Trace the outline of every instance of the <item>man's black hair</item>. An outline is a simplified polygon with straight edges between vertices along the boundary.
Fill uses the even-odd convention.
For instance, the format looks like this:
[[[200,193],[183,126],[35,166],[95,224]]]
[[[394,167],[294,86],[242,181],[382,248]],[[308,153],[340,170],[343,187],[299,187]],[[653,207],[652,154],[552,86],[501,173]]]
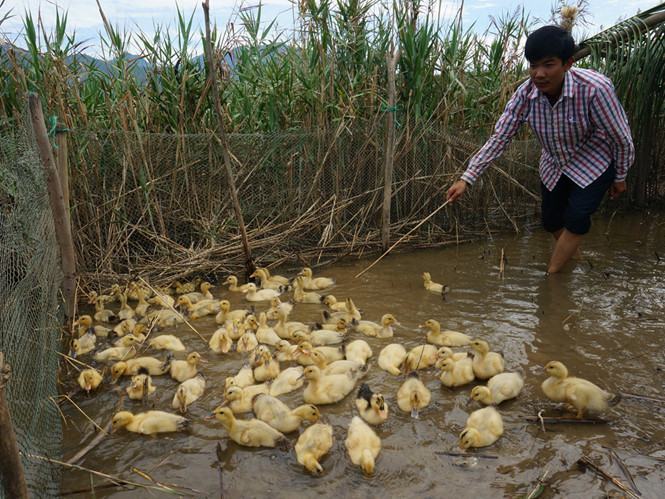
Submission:
[[[555,57],[561,59],[564,63],[573,56],[576,46],[573,38],[569,32],[558,26],[553,25],[549,25],[540,28],[530,34],[527,38],[525,46],[525,57],[530,62],[534,62],[549,57]]]

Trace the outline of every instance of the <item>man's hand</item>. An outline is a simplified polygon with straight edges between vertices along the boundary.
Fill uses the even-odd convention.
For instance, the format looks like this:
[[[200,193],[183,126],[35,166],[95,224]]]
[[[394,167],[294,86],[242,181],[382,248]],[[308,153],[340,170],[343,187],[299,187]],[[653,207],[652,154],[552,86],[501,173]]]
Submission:
[[[459,180],[452,185],[447,192],[446,200],[452,203],[464,193],[467,187],[467,183],[463,180]],[[624,189],[625,191],[625,186]]]
[[[618,181],[613,183],[609,190],[610,199],[614,200],[617,199],[620,195],[626,191],[626,181]],[[449,193],[450,195],[450,190]]]

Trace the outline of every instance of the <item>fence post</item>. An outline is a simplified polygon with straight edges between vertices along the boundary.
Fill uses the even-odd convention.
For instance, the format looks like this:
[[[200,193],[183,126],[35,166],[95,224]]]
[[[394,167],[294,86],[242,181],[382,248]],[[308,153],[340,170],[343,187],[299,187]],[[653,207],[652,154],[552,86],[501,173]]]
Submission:
[[[68,146],[67,129],[56,129],[57,156],[56,161],[58,168],[59,177],[62,189],[63,199],[66,215],[71,224],[70,214],[69,179],[68,154]]]
[[[75,308],[76,272],[74,248],[69,217],[64,202],[63,191],[54,160],[52,148],[49,141],[40,100],[38,94],[30,93],[28,97],[30,116],[40,158],[45,171],[50,204],[54,222],[56,239],[60,250],[63,274],[62,291],[64,296],[66,320],[73,317]]]
[[[2,472],[5,492],[8,498],[12,498],[23,499],[28,497],[27,489],[23,467],[20,458],[18,447],[9,412],[4,394],[4,389],[9,380],[11,373],[10,365],[4,362],[4,354],[0,351],[0,472]]]
[[[385,157],[384,182],[381,231],[382,247],[384,251],[388,248],[390,237],[390,218],[392,191],[393,168],[394,160],[395,136],[395,115],[396,111],[395,107],[396,99],[395,76],[397,60],[399,59],[399,52],[395,53],[391,50],[386,54],[387,68],[387,75],[388,107],[386,117],[386,134]]]

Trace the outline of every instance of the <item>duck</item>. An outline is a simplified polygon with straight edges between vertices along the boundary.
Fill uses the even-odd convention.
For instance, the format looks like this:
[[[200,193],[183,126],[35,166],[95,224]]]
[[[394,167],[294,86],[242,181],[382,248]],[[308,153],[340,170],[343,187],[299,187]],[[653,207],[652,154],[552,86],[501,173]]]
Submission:
[[[337,312],[342,312],[346,311],[346,304],[343,300],[342,302],[338,301],[336,297],[331,294],[321,296],[321,303],[328,307],[331,310]]]
[[[240,445],[248,447],[267,447],[272,448],[278,445],[282,445],[288,442],[283,434],[266,423],[258,419],[242,420],[237,420],[231,410],[227,407],[219,406],[212,413],[215,418],[221,422],[227,432],[230,439]]]
[[[345,311],[341,312],[335,312],[331,313],[326,310],[322,311],[322,315],[325,323],[326,322],[331,319],[335,320],[343,318],[350,323],[354,320],[359,321],[362,319],[362,316],[359,309],[355,305],[355,304],[351,298],[347,298],[345,301]]]
[[[230,409],[236,414],[240,414],[252,411],[252,402],[255,397],[260,394],[269,394],[270,387],[264,383],[252,385],[243,387],[235,386],[227,387],[224,393],[224,404],[229,406]]]
[[[284,362],[295,361],[300,354],[298,345],[292,345],[289,341],[285,340],[280,340],[275,346],[276,353],[275,358],[280,362]]]
[[[170,374],[172,378],[181,383],[189,379],[195,377],[198,373],[197,364],[204,362],[199,353],[193,352],[187,356],[186,360],[173,360],[170,364]]]
[[[464,450],[473,447],[483,447],[491,445],[497,441],[503,433],[503,422],[500,414],[494,407],[490,406],[475,411],[470,414],[466,422],[466,427],[461,433],[459,439],[459,447]]]
[[[216,330],[213,334],[209,341],[209,347],[213,352],[218,353],[227,353],[232,350],[233,345],[233,341],[230,337],[225,327],[221,327]]]
[[[524,380],[518,373],[504,373],[506,372],[495,375],[488,380],[487,386],[477,386],[473,388],[470,395],[472,399],[486,405],[496,405],[500,404],[504,401],[517,397],[521,391],[524,385]]]
[[[324,472],[320,462],[321,458],[327,454],[332,447],[333,443],[333,429],[330,424],[317,423],[308,427],[299,437],[295,445],[295,450],[298,462],[305,467],[306,470],[313,474],[318,474]]]
[[[146,298],[150,298],[154,295],[153,288],[148,285],[143,285],[138,282],[134,281],[130,281],[127,286],[127,298],[130,300],[139,301],[139,293],[142,292]]]
[[[355,330],[371,337],[386,338],[392,337],[394,333],[391,325],[400,325],[392,314],[384,314],[381,319],[381,325],[374,322],[365,320],[355,321],[351,323],[355,326]]]
[[[471,347],[474,351],[473,368],[476,378],[481,379],[487,379],[504,371],[504,361],[502,355],[496,352],[491,352],[489,345],[485,340],[474,339],[471,343]]]
[[[175,299],[167,294],[162,294],[160,293],[147,300],[147,304],[153,305],[167,309],[171,309],[175,304]]]
[[[396,343],[388,345],[382,349],[379,355],[378,362],[379,367],[391,374],[396,376],[401,374],[400,366],[404,364],[407,354],[406,350],[403,345]]]
[[[549,377],[541,384],[542,390],[550,400],[568,403],[576,409],[576,417],[581,419],[586,411],[601,413],[607,410],[608,406],[618,403],[621,396],[612,394],[585,379],[568,376],[568,370],[564,364],[558,361],[549,361],[544,368]]]
[[[297,430],[304,420],[310,423],[316,423],[320,418],[320,413],[317,407],[311,404],[302,405],[292,410],[288,406],[278,399],[273,396],[266,394],[257,394],[252,401],[252,409],[256,417],[265,422],[282,433],[290,433]]]
[[[113,334],[117,336],[122,337],[133,332],[137,325],[137,321],[132,318],[128,318],[130,319],[125,319],[115,325],[113,329]]]
[[[309,382],[303,393],[304,402],[317,405],[332,404],[338,402],[346,397],[354,388],[359,375],[355,372],[349,372],[346,374],[323,375],[318,367],[313,365],[305,368],[303,375]]]
[[[355,340],[349,343],[344,346],[344,353],[347,360],[356,362],[362,365],[366,364],[369,358],[371,358],[373,354],[372,349],[366,341],[359,339],[360,340]]]
[[[255,380],[253,374],[253,369],[248,365],[244,365],[234,376],[226,378],[224,388],[226,389],[232,386],[237,386],[243,388],[255,384]]]
[[[363,420],[372,425],[377,425],[381,424],[387,420],[389,412],[388,406],[382,394],[373,392],[367,383],[363,383],[359,389],[355,403],[357,409]]]
[[[442,384],[447,387],[452,388],[465,385],[474,381],[475,377],[471,359],[469,356],[457,361],[450,357],[442,360],[437,363],[442,371],[439,377]]]
[[[381,449],[381,440],[367,423],[365,423],[359,416],[354,416],[349,426],[345,445],[349,456],[353,464],[359,466],[365,475],[373,475],[375,468],[375,462]]]
[[[98,300],[102,300],[105,303],[113,303],[118,301],[118,296],[122,290],[118,284],[113,284],[109,293],[107,294],[99,294],[95,291],[91,291],[88,295],[88,304],[95,304]]]
[[[432,281],[431,274],[428,272],[423,272],[422,276],[425,289],[430,292],[441,295],[445,295],[449,290],[448,286],[443,285]]]
[[[249,352],[255,349],[259,344],[256,336],[253,332],[249,331],[245,331],[238,340],[236,348],[237,352]]]
[[[428,342],[438,346],[457,347],[467,346],[471,343],[472,339],[470,336],[460,332],[449,330],[441,331],[440,322],[430,319],[418,327],[422,329],[428,329],[427,336],[427,340]]]
[[[215,322],[218,324],[224,324],[228,321],[239,320],[243,320],[250,312],[247,310],[242,309],[232,310],[230,302],[227,300],[221,300],[219,303],[219,311],[215,317]]]
[[[309,352],[314,364],[318,367],[323,375],[340,374],[345,374],[352,372],[362,371],[365,365],[356,361],[346,360],[340,360],[329,363],[326,358],[322,353],[315,350]]]
[[[132,376],[140,373],[154,375],[162,375],[169,371],[170,357],[165,361],[152,357],[144,356],[117,362],[111,367],[111,379],[114,384],[122,376]]]
[[[433,345],[420,345],[410,350],[405,359],[403,365],[405,373],[418,369],[425,369],[434,366],[437,360],[437,348]]]
[[[130,346],[116,347],[111,347],[96,353],[94,356],[94,359],[99,362],[104,362],[125,360],[130,359],[136,356],[137,352],[135,345]]]
[[[281,309],[278,313],[278,321],[273,328],[279,337],[287,340],[292,338],[293,332],[298,331],[303,331],[308,332],[312,329],[304,323],[297,321],[287,321],[287,316]]]
[[[130,385],[126,388],[126,392],[131,400],[143,400],[143,398],[150,395],[156,391],[156,387],[152,385],[152,380],[150,376],[146,374],[138,374],[133,376],[132,376]]]
[[[160,328],[172,327],[184,322],[184,316],[175,310],[162,309],[149,312],[145,319],[152,324],[156,324]]]
[[[265,273],[265,274],[269,280],[275,281],[283,285],[288,285],[290,281],[287,277],[279,275],[272,275],[270,271],[267,267],[262,267],[257,269]]]
[[[111,310],[104,308],[105,300],[98,298],[95,302],[95,311],[94,318],[96,322],[114,323],[118,321],[118,315]]]
[[[269,278],[269,273],[263,268],[257,268],[249,277],[258,279],[260,283],[260,287],[263,289],[271,289],[280,290],[284,286],[288,285],[288,280],[284,282]]]
[[[138,302],[134,309],[134,311],[137,317],[144,317],[147,315],[150,304],[146,299],[146,294],[145,290],[141,287],[137,285],[135,292],[137,296]]]
[[[322,329],[313,331],[309,334],[305,333],[307,339],[312,345],[317,346],[335,345],[343,343],[346,338],[346,331],[333,331],[325,329]]]
[[[313,291],[305,291],[305,289],[303,281],[303,277],[299,276],[294,279],[293,284],[293,292],[294,290],[293,298],[296,303],[313,304],[320,304],[322,299],[321,295]]]
[[[120,294],[120,298],[121,306],[119,311],[117,315],[120,320],[125,320],[134,318],[136,314],[133,308],[127,304],[127,293],[125,292]]]
[[[89,394],[90,392],[95,390],[99,387],[102,382],[103,378],[99,371],[93,368],[83,369],[79,374],[78,379],[79,386]]]
[[[286,317],[292,312],[294,305],[291,301],[283,302],[277,297],[273,297],[270,301],[271,306],[266,313],[268,320],[277,320],[279,311],[283,311]]]
[[[268,325],[267,320],[267,314],[264,312],[260,312],[257,324],[255,318],[252,324],[255,328],[256,332],[256,338],[259,343],[266,344],[272,346],[277,345],[282,339],[273,328]]]
[[[273,357],[268,348],[264,346],[257,347],[257,358],[254,365],[254,377],[257,382],[262,382],[275,379],[280,374],[280,366],[278,361]]]
[[[212,294],[209,290],[215,287],[210,283],[205,281],[201,283],[199,289],[201,290],[198,292],[196,291],[180,295],[179,298],[186,297],[192,304],[196,304],[202,301],[207,300],[215,300]]]
[[[453,350],[448,347],[443,346],[437,349],[437,361],[434,367],[440,368],[440,362],[448,358],[452,358],[455,362],[471,356],[471,354],[467,352],[453,352]]]
[[[179,385],[172,401],[172,408],[179,410],[180,413],[185,413],[190,405],[202,396],[205,388],[205,379],[200,373],[198,375],[183,382]]]
[[[245,292],[244,293],[245,300],[252,302],[266,301],[270,301],[271,299],[280,295],[280,291],[271,289],[264,289],[258,290],[255,284],[249,283]]]
[[[320,346],[315,348],[309,342],[305,341],[298,345],[298,353],[296,360],[300,365],[307,366],[315,364],[311,357],[312,352],[316,351],[321,353],[329,363],[344,359],[343,347]]]
[[[178,306],[185,309],[188,317],[193,320],[209,315],[215,314],[220,311],[220,302],[213,299],[207,299],[192,303],[190,299],[185,295],[181,295],[176,302]]]
[[[181,295],[193,292],[198,288],[201,282],[201,279],[197,277],[192,281],[183,283],[177,280],[173,282],[172,287],[177,295]]]
[[[141,344],[145,339],[145,334],[140,334],[136,335],[136,334],[131,333],[127,335],[122,337],[121,337],[112,344],[117,347],[120,346],[129,346],[135,344]]]
[[[181,416],[161,411],[153,411],[155,410],[137,414],[133,414],[128,411],[121,411],[115,414],[112,420],[112,424],[113,432],[123,427],[128,431],[147,435],[151,435],[159,433],[173,432],[185,430],[189,424],[189,420]]]
[[[184,345],[180,339],[173,335],[160,335],[153,338],[148,341],[148,346],[156,350],[168,350],[174,352],[184,352],[186,349]]]
[[[234,275],[229,275],[223,283],[223,285],[228,285],[228,290],[232,292],[243,293],[247,292],[248,289],[247,284],[239,285],[238,278]]]
[[[278,376],[270,383],[270,395],[274,397],[292,392],[302,387],[304,383],[303,373],[305,369],[301,366],[296,366],[294,367],[290,367],[280,372]]]
[[[303,289],[315,290],[319,290],[331,287],[335,285],[335,280],[331,278],[325,277],[320,277],[314,278],[312,269],[308,267],[304,267],[299,273],[298,276],[302,278]]]
[[[90,352],[95,349],[97,337],[93,330],[89,329],[86,333],[79,337],[72,340],[72,349],[74,353],[74,357],[78,356],[83,355]]]
[[[73,324],[73,326],[78,328],[77,333],[79,337],[88,332],[88,330],[92,329],[95,335],[99,337],[107,337],[112,330],[109,328],[99,325],[93,326],[93,318],[89,315],[83,315],[78,318]]]
[[[416,371],[412,371],[407,377],[405,381],[398,390],[397,395],[397,403],[399,408],[403,411],[411,414],[411,418],[418,419],[420,410],[428,406],[431,400],[431,392],[421,381]]]

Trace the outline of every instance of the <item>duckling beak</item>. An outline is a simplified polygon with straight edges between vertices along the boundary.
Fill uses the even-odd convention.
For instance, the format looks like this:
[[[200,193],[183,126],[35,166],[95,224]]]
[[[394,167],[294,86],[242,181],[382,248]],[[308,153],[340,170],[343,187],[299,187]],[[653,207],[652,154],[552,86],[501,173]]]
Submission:
[[[204,417],[204,420],[211,420],[215,419],[215,415],[214,413],[210,413],[210,414]]]

